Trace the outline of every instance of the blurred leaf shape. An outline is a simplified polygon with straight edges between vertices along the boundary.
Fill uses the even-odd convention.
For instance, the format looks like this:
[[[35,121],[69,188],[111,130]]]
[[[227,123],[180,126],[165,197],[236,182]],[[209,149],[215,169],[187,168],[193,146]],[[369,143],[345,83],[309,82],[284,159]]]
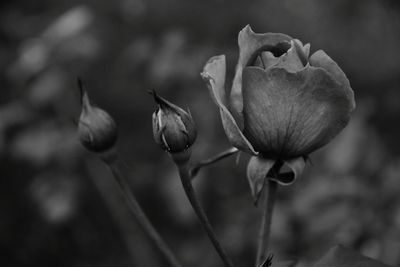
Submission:
[[[94,17],[90,9],[84,6],[76,6],[65,12],[46,28],[42,33],[35,37],[28,39],[22,43],[19,49],[19,55],[14,63],[10,66],[9,75],[16,80],[25,80],[39,73],[47,67],[52,59],[52,54],[61,44],[61,47],[68,41],[75,39],[85,32],[93,22]],[[83,48],[92,47],[92,43],[84,42]]]
[[[77,207],[79,185],[74,177],[70,177],[63,174],[49,172],[35,176],[30,188],[30,193],[33,200],[44,219],[51,223],[61,223],[73,217]]]
[[[67,38],[69,38],[84,31],[92,22],[94,17],[92,13],[88,7],[84,6],[77,6],[67,11],[54,21],[44,32],[42,36],[48,40],[48,41],[58,43],[63,41]]]
[[[60,127],[60,125],[48,123],[44,123],[32,128],[28,128],[17,135],[11,143],[11,155],[17,159],[26,160],[35,165],[42,166],[56,159],[59,159],[63,162],[68,162],[73,156],[79,144],[76,139],[75,131],[66,127]]]
[[[29,100],[36,106],[46,106],[54,104],[57,100],[57,98],[60,98],[63,92],[63,87],[66,82],[66,78],[63,72],[59,69],[53,68],[39,76],[33,83],[30,88],[29,95]]]
[[[391,267],[378,261],[364,256],[352,250],[341,245],[337,245],[329,250],[327,254],[320,259],[317,263],[312,266],[315,267]]]
[[[164,87],[166,83],[176,80],[182,81],[183,80],[188,80],[195,79],[200,71],[202,64],[206,60],[209,49],[205,47],[194,45],[190,42],[188,34],[184,31],[179,29],[175,29],[167,32],[163,35],[160,41],[160,45],[153,48],[151,56],[149,60],[150,65],[149,68],[149,74],[151,79]]]

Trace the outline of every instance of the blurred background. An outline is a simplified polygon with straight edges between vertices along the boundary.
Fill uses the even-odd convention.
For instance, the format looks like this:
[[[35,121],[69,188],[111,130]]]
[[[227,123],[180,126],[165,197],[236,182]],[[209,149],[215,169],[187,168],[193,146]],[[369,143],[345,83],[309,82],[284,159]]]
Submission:
[[[283,32],[311,44],[311,50],[324,49],[345,71],[356,94],[357,109],[348,127],[332,143],[313,154],[304,174],[292,187],[280,187],[273,220],[271,246],[275,260],[299,259],[300,266],[309,266],[334,245],[340,243],[393,266],[400,265],[400,7],[399,1],[390,0],[280,0],[248,1],[230,0],[151,0],[41,1],[16,0],[1,2],[0,7],[0,244],[1,266],[122,266],[163,266],[167,265],[132,218],[112,181],[111,174],[98,158],[81,147],[76,137],[76,123],[80,110],[76,79],[78,75],[86,82],[92,101],[110,113],[118,123],[119,133],[118,149],[126,164],[125,170],[132,188],[151,220],[186,266],[222,266],[220,261],[204,234],[185,197],[172,161],[152,140],[151,115],[156,106],[147,91],[154,88],[163,96],[185,108],[189,107],[198,127],[198,138],[193,150],[193,161],[206,158],[228,148],[229,144],[222,129],[218,112],[199,74],[208,58],[217,54],[226,54],[228,63],[228,81],[231,81],[238,54],[237,33],[248,23],[257,32]],[[246,157],[242,157],[237,165],[233,156],[201,171],[195,182],[196,189],[220,238],[238,266],[252,266],[255,256],[256,242],[261,210],[253,206],[245,174]]]

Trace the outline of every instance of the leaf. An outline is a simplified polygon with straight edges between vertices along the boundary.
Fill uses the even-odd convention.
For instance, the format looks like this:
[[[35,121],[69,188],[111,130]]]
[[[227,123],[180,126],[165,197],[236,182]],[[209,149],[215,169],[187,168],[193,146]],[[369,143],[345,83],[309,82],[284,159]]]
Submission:
[[[380,262],[371,258],[366,257],[352,250],[341,245],[337,245],[329,250],[327,254],[320,259],[317,263],[312,266],[315,267],[390,267],[390,266]]]

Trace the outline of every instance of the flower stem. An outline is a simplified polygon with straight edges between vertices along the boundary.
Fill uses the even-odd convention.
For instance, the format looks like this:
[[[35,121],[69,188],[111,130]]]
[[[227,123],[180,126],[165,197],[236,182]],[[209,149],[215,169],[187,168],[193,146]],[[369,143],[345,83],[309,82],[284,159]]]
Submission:
[[[182,184],[186,194],[202,226],[206,232],[213,245],[223,262],[226,267],[234,267],[231,261],[224,250],[219,242],[213,229],[208,219],[195,194],[194,189],[191,182],[191,178],[189,174],[189,169],[187,161],[183,162],[174,160],[178,168]]]
[[[268,244],[270,233],[271,224],[274,205],[277,193],[278,184],[274,181],[268,179],[268,189],[267,196],[263,198],[265,199],[263,210],[263,214],[258,237],[258,243],[256,263],[255,267],[260,267],[265,260],[267,256],[268,250]]]
[[[130,210],[137,220],[139,224],[143,229],[154,245],[158,248],[161,253],[172,267],[182,267],[178,260],[148,219],[130,188],[130,186],[126,178],[123,174],[119,165],[119,161],[118,157],[115,153],[112,157],[107,156],[102,158],[107,165],[110,169],[114,177],[120,191],[124,197],[128,205]]]
[[[237,148],[233,147],[231,148],[226,150],[208,159],[198,162],[192,167],[190,171],[190,176],[193,180],[201,168],[214,163],[225,158],[234,154],[238,152],[239,151]]]

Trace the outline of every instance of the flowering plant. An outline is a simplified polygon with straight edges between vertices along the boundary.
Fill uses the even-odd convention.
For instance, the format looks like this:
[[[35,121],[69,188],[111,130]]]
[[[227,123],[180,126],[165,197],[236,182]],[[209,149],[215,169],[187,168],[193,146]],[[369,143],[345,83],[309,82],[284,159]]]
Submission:
[[[296,262],[275,263],[267,247],[274,201],[278,184],[291,184],[302,172],[308,155],[326,144],[346,126],[355,107],[354,94],[345,75],[338,65],[321,49],[310,55],[310,45],[283,34],[256,34],[247,25],[239,34],[239,43],[240,53],[231,91],[228,97],[225,88],[226,64],[224,55],[213,57],[207,62],[201,75],[207,83],[212,97],[219,108],[224,129],[227,136],[234,148],[220,154],[215,157],[201,162],[190,169],[191,146],[195,141],[197,133],[193,118],[189,113],[152,91],[157,108],[153,115],[153,136],[156,143],[170,155],[177,167],[185,193],[216,251],[226,267],[234,267],[233,263],[219,241],[194,190],[191,181],[200,168],[215,162],[240,150],[251,155],[247,169],[247,173],[253,196],[257,202],[263,190],[264,186],[268,182],[268,191],[259,238],[256,267],[281,266],[294,267]],[[91,106],[87,94],[79,82],[82,92],[82,112],[79,125],[80,140],[87,149],[100,155],[103,160],[110,168],[132,212],[150,239],[157,247],[171,266],[181,267],[180,263],[147,218],[134,196],[118,166],[118,156],[114,148],[116,140],[116,126],[110,115],[97,107]],[[327,266],[345,267],[350,266],[385,267],[386,265],[358,254],[342,246],[337,246],[330,250],[314,267]],[[284,173],[281,168],[286,165],[290,169],[290,173]]]

